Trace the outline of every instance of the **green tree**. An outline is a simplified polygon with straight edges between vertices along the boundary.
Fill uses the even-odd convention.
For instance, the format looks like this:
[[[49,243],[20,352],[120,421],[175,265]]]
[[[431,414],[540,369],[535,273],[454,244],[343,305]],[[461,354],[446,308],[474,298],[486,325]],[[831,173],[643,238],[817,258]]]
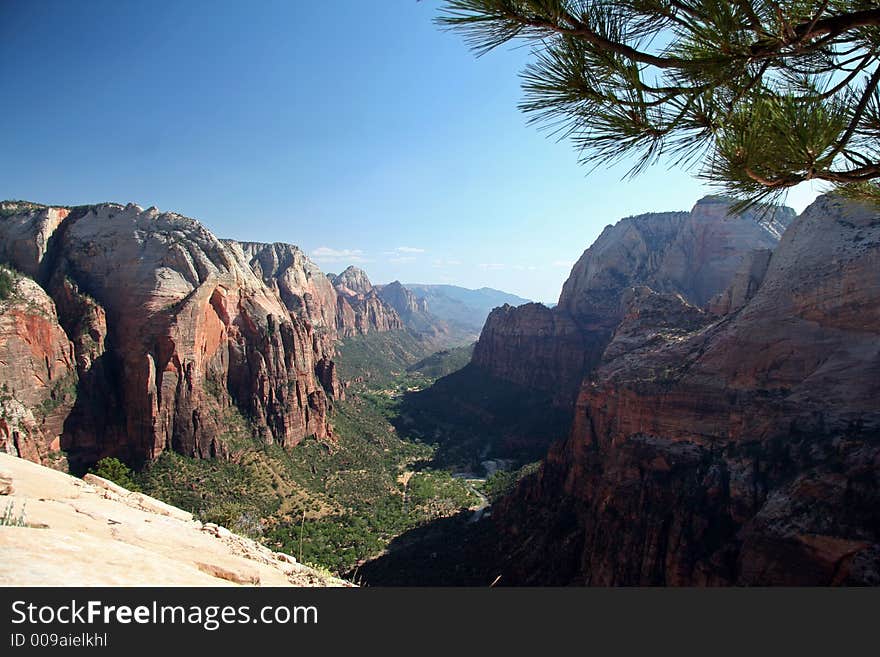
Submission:
[[[131,491],[141,491],[134,479],[132,470],[125,464],[118,459],[113,457],[106,457],[99,460],[89,471],[91,473],[103,478],[111,481]]]
[[[10,297],[14,288],[15,281],[13,275],[7,270],[3,268],[0,268],[0,300],[4,300]]]
[[[880,65],[880,3],[876,0],[769,1],[757,0],[446,0],[437,22],[462,34],[479,55],[518,38],[529,44],[535,57],[522,73],[525,97],[520,107],[533,119],[562,137],[571,137],[584,163],[595,166],[635,156],[631,176],[665,156],[676,166],[702,164],[698,175],[743,200],[742,207],[758,201],[778,199],[787,188],[807,180],[819,180],[856,197],[880,200]]]

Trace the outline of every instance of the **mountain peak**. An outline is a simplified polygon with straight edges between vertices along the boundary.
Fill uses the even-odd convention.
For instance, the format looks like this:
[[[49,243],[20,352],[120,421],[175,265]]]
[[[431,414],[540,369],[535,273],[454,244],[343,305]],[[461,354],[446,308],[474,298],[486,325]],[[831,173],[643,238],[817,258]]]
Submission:
[[[338,288],[340,287],[355,294],[366,294],[372,291],[373,287],[366,273],[361,269],[353,265],[345,269],[342,273],[333,278],[332,283]]]
[[[387,303],[393,307],[402,317],[408,317],[415,313],[427,314],[428,310],[427,301],[423,298],[417,297],[413,292],[402,285],[399,281],[396,280],[388,284],[378,288],[380,297]]]

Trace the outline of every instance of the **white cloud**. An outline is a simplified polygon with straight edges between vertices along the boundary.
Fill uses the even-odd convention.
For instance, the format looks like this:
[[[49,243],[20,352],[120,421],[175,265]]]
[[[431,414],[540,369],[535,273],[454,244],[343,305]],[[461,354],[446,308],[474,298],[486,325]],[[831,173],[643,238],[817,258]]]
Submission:
[[[478,266],[482,269],[495,271],[505,269],[507,265],[499,263],[480,263]]]
[[[417,255],[420,254],[425,253],[425,249],[415,247],[401,246],[390,251],[386,251],[382,254],[388,258],[387,262],[396,264],[413,262],[417,259]]]
[[[555,267],[564,268],[570,268],[574,265],[572,262],[564,260],[556,260],[551,263],[551,266]]]
[[[413,247],[401,246],[389,251],[383,252],[383,256],[387,256],[387,262],[396,264],[414,262],[417,258],[417,254],[425,253],[425,249]]]
[[[364,256],[363,250],[357,249],[335,249],[325,246],[314,249],[309,256],[314,260],[319,262],[334,263],[338,262],[357,263],[369,262]]]
[[[433,261],[433,267],[452,267],[461,265],[463,263],[459,260],[453,259],[442,259],[438,258]]]

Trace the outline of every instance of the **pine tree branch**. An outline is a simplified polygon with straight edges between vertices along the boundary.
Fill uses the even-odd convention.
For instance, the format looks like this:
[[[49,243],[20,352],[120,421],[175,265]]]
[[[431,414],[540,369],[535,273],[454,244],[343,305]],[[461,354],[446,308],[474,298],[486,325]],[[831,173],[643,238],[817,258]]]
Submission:
[[[580,161],[599,164],[637,153],[636,172],[665,153],[694,153],[699,146],[712,154],[701,177],[726,185],[737,194],[757,198],[813,178],[848,186],[862,186],[880,176],[880,28],[880,3],[876,0],[730,0],[446,0],[447,9],[439,24],[464,31],[479,54],[519,37],[528,41],[538,54],[538,61],[523,72],[526,101],[519,106],[532,116],[529,121],[543,123],[573,140],[583,155]]]
[[[846,131],[832,152],[832,158],[838,154],[847,144],[852,137],[874,92],[880,83],[880,65],[875,70],[863,93],[859,103],[856,108],[852,119]]]
[[[602,36],[574,16],[566,12],[565,16],[573,27],[566,27],[560,24],[536,18],[530,18],[507,12],[506,17],[514,21],[530,27],[551,31],[560,34],[581,38],[588,43],[605,51],[623,56],[633,61],[654,66],[661,69],[670,68],[683,68],[688,64],[687,60],[677,58],[656,56],[636,49],[626,44],[611,40]]]
[[[836,36],[859,27],[880,26],[880,9],[871,9],[842,14],[807,23],[803,23],[794,27],[795,34],[801,39],[822,35],[831,34]]]

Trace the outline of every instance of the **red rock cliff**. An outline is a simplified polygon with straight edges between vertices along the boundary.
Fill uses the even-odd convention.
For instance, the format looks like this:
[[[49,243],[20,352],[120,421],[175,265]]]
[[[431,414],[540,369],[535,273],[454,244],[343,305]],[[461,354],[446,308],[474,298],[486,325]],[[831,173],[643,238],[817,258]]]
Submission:
[[[404,324],[398,312],[381,298],[378,290],[373,287],[365,272],[355,266],[350,266],[340,274],[332,278],[332,282],[338,294],[337,299],[336,327],[340,337],[348,337],[375,332],[382,332],[404,329]]]
[[[537,304],[497,309],[488,317],[473,356],[473,363],[496,378],[549,391],[563,404],[572,404],[583,377],[597,362],[623,315],[622,299],[627,288],[644,285],[663,293],[679,294],[690,303],[702,306],[727,287],[753,249],[773,249],[793,214],[788,208],[769,215],[752,211],[741,216],[728,216],[729,203],[721,198],[707,197],[696,204],[691,212],[657,213],[627,218],[612,226],[608,226],[574,266],[555,308],[547,309]]]
[[[53,302],[38,284],[21,274],[14,274],[0,266],[0,275],[13,282],[7,298],[0,298],[0,450],[37,462],[61,466],[60,441],[64,424],[76,398],[77,373],[74,361],[74,348],[58,321]]]
[[[764,269],[746,261],[727,299],[740,299],[720,318],[646,289],[627,299],[625,315],[594,374],[580,388],[571,436],[551,450],[539,474],[527,480],[493,514],[504,535],[509,558],[505,575],[507,582],[609,585],[769,585],[880,584],[880,335],[880,214],[874,209],[823,196],[789,228]],[[746,294],[741,283],[751,277],[753,290]]]
[[[196,221],[175,214],[129,205],[106,204],[72,209],[50,232],[45,227],[53,209],[31,209],[0,219],[0,243],[7,244],[5,254],[19,270],[39,272],[59,308],[61,322],[73,339],[82,390],[63,437],[70,454],[87,463],[110,453],[134,460],[155,458],[166,448],[187,454],[209,456],[223,451],[223,409],[233,403],[253,421],[267,439],[291,446],[310,434],[327,437],[328,390],[332,390],[333,371],[307,309],[291,313],[274,289],[254,274],[242,250],[223,244]],[[25,248],[28,236],[48,246]]]

